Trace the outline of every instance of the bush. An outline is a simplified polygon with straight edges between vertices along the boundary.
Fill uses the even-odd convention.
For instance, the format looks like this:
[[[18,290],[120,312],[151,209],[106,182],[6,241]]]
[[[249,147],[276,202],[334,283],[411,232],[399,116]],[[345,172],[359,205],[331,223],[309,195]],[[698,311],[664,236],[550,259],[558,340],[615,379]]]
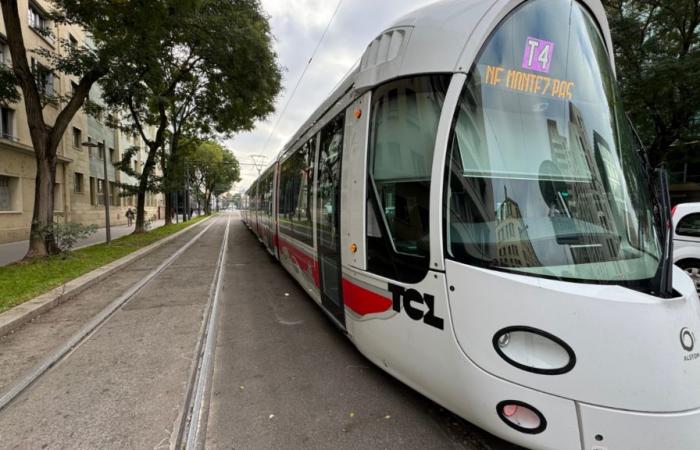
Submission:
[[[87,226],[73,222],[66,223],[54,223],[53,230],[56,243],[62,252],[67,252],[71,251],[77,242],[90,236],[96,232],[97,226],[93,224]]]

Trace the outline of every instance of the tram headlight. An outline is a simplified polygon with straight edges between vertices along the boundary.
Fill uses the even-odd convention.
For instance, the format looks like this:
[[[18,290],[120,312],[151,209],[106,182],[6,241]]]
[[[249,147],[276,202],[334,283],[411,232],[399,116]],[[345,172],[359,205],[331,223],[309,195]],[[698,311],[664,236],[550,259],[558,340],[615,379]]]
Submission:
[[[494,335],[493,344],[495,351],[508,363],[522,370],[545,375],[554,375],[566,373],[573,369],[576,359],[574,352],[563,340],[549,333],[535,328],[524,326],[515,326],[502,329]]]
[[[524,433],[531,434],[535,434],[540,433],[546,429],[547,422],[542,413],[532,406],[520,401],[512,400],[507,400],[499,403],[497,407],[497,412],[502,421],[512,428]]]

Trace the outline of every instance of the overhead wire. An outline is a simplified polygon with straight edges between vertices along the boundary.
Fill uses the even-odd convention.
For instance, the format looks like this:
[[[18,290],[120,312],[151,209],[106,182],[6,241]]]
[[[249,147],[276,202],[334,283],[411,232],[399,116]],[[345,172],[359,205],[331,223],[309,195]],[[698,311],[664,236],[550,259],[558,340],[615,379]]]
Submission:
[[[267,139],[262,149],[262,153],[264,153],[270,141],[287,110],[311,64],[324,39],[340,8],[345,0],[339,0],[334,11],[327,24],[308,61],[294,87],[285,105]]]

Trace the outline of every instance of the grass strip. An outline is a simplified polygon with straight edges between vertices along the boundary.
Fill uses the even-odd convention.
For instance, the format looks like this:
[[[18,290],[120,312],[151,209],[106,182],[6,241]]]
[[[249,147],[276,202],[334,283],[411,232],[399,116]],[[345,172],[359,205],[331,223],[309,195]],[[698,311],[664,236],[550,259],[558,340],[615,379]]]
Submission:
[[[136,251],[202,220],[208,216],[200,216],[188,222],[169,225],[160,227],[146,233],[137,235],[128,235],[112,241],[111,245],[103,244],[95,245],[59,255],[26,261],[22,261],[0,268],[0,313],[53,289],[63,284]]]

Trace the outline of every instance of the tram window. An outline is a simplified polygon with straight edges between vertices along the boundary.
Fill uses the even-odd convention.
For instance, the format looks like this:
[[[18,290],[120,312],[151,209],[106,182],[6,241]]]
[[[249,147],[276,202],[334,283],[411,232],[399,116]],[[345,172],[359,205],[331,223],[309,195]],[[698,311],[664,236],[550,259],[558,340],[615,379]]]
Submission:
[[[295,238],[309,245],[313,245],[313,232],[312,209],[314,170],[316,147],[316,138],[312,138],[283,162],[281,167],[279,212],[278,216],[280,227],[282,233]]]
[[[272,215],[272,210],[273,202],[272,204],[273,186],[273,174],[269,173],[262,179],[260,189],[260,194],[261,203],[260,207],[262,215],[263,215],[271,219]]]
[[[471,69],[457,108],[450,139],[445,205],[447,255],[455,260],[468,264],[534,276],[591,282],[614,282],[649,291],[661,258],[660,236],[653,214],[651,184],[639,158],[638,145],[623,111],[605,44],[590,13],[579,2],[568,0],[533,0],[522,4],[494,30]],[[562,26],[561,17],[569,17],[569,25]]]
[[[421,280],[428,270],[429,236],[429,200],[433,155],[438,124],[449,79],[445,74],[402,79],[391,82],[377,89],[373,94],[370,124],[369,186],[368,193],[368,267],[372,272],[405,282],[416,282]]]
[[[700,214],[689,214],[681,219],[676,228],[676,234],[683,236],[686,236],[700,238]]]
[[[339,215],[336,210],[340,200],[339,179],[344,132],[344,121],[345,111],[326,124],[321,131],[318,171],[317,190],[317,221],[319,244],[327,249],[335,247],[337,243],[336,239],[339,232]]]

